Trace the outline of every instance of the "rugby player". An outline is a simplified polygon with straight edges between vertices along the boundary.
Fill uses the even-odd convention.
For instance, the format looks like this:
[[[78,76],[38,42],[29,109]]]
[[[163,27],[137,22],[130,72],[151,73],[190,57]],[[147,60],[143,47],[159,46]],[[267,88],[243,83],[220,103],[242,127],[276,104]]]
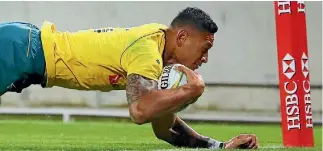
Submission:
[[[75,32],[61,32],[56,30],[56,25],[46,20],[40,29],[31,23],[13,22],[0,24],[0,81],[0,95],[9,92],[20,92],[32,84],[40,85],[44,88],[50,88],[54,86],[85,91],[98,90],[104,92],[108,92],[112,90],[126,90],[130,116],[134,123],[139,124],[151,123],[156,137],[174,146],[181,147],[218,149],[225,148],[232,149],[241,147],[251,149],[258,148],[258,140],[255,134],[241,134],[225,142],[219,141],[199,134],[192,129],[175,114],[180,108],[191,103],[202,95],[205,86],[203,81],[194,70],[208,61],[208,52],[214,42],[214,34],[219,30],[217,26],[208,14],[197,8],[188,7],[182,11],[174,18],[169,27],[155,23],[147,24],[130,28],[104,28],[83,30]],[[175,63],[184,64],[177,69],[184,72],[187,77],[188,83],[176,89],[157,90],[157,82],[164,66]]]

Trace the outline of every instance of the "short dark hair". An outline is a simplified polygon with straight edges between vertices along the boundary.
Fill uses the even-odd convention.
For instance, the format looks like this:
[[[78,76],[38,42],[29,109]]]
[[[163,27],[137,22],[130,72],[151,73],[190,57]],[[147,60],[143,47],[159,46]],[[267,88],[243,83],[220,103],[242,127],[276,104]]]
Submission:
[[[183,10],[175,17],[171,23],[171,26],[174,27],[178,26],[191,25],[197,28],[198,30],[203,31],[207,31],[214,34],[215,33],[218,31],[218,28],[216,24],[207,13],[200,9],[195,7],[187,7],[187,8]]]

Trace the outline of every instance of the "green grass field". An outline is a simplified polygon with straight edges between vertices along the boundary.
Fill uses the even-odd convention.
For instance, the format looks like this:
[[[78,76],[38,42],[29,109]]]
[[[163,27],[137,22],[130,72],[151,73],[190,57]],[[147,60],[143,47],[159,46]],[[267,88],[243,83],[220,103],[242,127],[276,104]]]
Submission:
[[[47,150],[71,150],[76,151],[91,150],[184,150],[190,150],[188,149],[179,149],[171,146],[155,138],[153,133],[149,124],[140,126],[127,122],[108,121],[104,122],[99,122],[79,121],[65,124],[59,121],[24,120],[2,120],[0,123],[0,150]],[[315,137],[315,148],[305,149],[287,149],[282,148],[281,135],[281,130],[279,125],[270,125],[224,124],[226,125],[215,124],[191,123],[192,127],[202,134],[221,140],[226,140],[242,132],[249,133],[254,133],[259,136],[260,146],[260,150],[279,150],[283,151],[306,150],[322,150],[322,126],[316,126],[314,131]]]

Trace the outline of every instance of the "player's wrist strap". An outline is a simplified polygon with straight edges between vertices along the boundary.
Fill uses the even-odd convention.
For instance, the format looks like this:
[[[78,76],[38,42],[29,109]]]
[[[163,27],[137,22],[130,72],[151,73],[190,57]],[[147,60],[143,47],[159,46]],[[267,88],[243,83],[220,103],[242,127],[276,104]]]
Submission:
[[[224,143],[213,139],[209,139],[208,143],[209,141],[209,144],[211,144],[209,147],[209,149],[223,149],[224,147]]]

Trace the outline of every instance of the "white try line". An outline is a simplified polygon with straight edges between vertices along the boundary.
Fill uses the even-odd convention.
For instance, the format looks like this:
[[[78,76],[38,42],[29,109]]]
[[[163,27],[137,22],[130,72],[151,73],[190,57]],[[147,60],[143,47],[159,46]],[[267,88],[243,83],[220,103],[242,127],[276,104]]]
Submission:
[[[173,149],[157,149],[153,151],[195,151],[204,150],[208,150],[206,149],[194,149],[180,148],[176,149],[177,148]],[[284,149],[284,146],[283,145],[273,144],[271,145],[269,145],[259,146],[258,149]]]

